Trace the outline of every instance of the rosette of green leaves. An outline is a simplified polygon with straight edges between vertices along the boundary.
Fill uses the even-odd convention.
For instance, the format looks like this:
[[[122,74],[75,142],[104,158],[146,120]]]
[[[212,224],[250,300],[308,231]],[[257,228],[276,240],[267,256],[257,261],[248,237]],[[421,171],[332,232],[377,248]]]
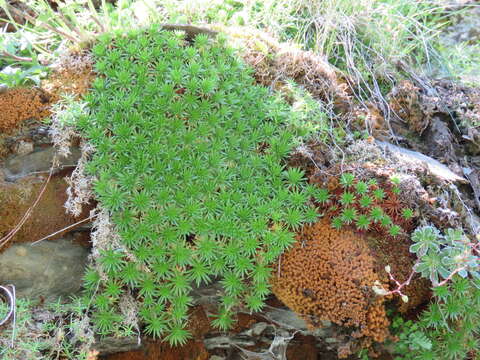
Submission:
[[[448,229],[445,234],[441,234],[439,230],[433,226],[424,226],[416,229],[412,235],[412,239],[413,243],[410,248],[410,252],[415,253],[420,261],[415,267],[415,271],[420,273],[424,277],[430,280],[434,286],[443,280],[449,278],[454,272],[465,279],[470,275],[480,279],[479,264],[479,258],[473,253],[469,240],[461,230],[457,229]]]

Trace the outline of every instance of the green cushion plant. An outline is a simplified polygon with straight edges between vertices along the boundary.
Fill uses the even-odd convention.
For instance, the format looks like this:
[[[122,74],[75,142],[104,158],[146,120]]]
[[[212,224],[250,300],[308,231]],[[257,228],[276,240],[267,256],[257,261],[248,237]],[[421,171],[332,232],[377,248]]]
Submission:
[[[85,97],[90,114],[78,120],[79,130],[96,149],[86,169],[96,179],[94,189],[101,206],[108,210],[121,238],[121,245],[101,250],[97,265],[108,279],[104,280],[93,266],[85,275],[85,288],[93,297],[93,318],[100,334],[113,333],[120,320],[116,307],[123,292],[131,292],[139,302],[139,314],[147,334],[165,339],[174,345],[184,343],[190,334],[186,330],[192,288],[219,278],[224,291],[218,316],[213,323],[222,330],[232,325],[232,309],[241,305],[253,311],[260,310],[269,291],[270,266],[282,252],[295,242],[293,231],[307,221],[315,221],[316,213],[306,204],[312,192],[301,169],[285,167],[285,158],[296,143],[296,134],[300,129],[289,122],[291,111],[287,104],[269,93],[268,89],[255,85],[251,70],[238,59],[222,40],[200,35],[188,42],[182,33],[167,32],[154,27],[122,35],[103,35],[92,48],[97,76],[92,89]]]

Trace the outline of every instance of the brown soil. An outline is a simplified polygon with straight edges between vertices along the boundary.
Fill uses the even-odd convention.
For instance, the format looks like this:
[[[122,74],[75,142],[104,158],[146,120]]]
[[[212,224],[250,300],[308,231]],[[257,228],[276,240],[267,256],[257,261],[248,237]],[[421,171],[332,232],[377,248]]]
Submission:
[[[290,343],[287,348],[286,357],[287,359],[298,360],[315,360],[319,359],[318,354],[318,350],[316,346],[316,342],[314,336],[308,336],[296,335],[294,339],[296,343]]]
[[[30,16],[34,16],[34,12],[25,4],[21,1],[17,0],[7,0],[7,4],[19,11],[19,13],[13,12],[15,11],[10,11],[11,14],[16,24],[24,25],[26,22],[24,17],[19,14],[24,13],[28,13]],[[6,29],[6,32],[12,32],[16,31],[16,27],[12,23],[7,20],[0,20],[0,27]],[[0,8],[0,19],[8,19],[7,15],[3,8]]]
[[[171,347],[167,344],[160,341],[145,341],[145,346],[139,350],[113,354],[100,358],[106,360],[194,360],[204,360],[208,359],[214,354],[223,356],[226,354],[220,353],[209,353],[204,346],[203,339],[212,331],[218,335],[216,331],[211,328],[209,320],[201,306],[197,306],[192,310],[189,323],[191,332],[193,337],[186,345],[178,347]],[[316,339],[312,336],[304,336],[297,334],[287,347],[287,359],[298,360],[314,360],[319,359],[319,351],[316,345]],[[255,315],[252,315],[240,313],[235,326],[229,333],[238,333],[247,330],[254,324],[259,321]],[[270,344],[260,343],[253,347],[249,347],[248,350],[253,351],[259,351],[258,346],[265,348]],[[233,347],[234,353],[241,350]]]
[[[13,89],[9,89],[2,93],[0,93],[0,108],[2,112],[2,116],[0,118],[0,133],[10,133],[14,130],[24,121],[30,119],[41,120],[50,115],[49,109],[52,102],[56,100],[54,96],[42,89],[36,88],[15,88]]]
[[[114,354],[104,357],[104,360],[155,360],[159,359],[166,360],[207,360],[210,356],[203,343],[203,339],[210,329],[210,322],[207,316],[201,307],[197,306],[191,310],[190,314],[189,329],[192,335],[192,339],[183,346],[172,347],[166,343],[159,340],[146,340],[144,347],[139,350],[132,351]]]
[[[159,341],[149,342],[140,350],[132,351],[109,355],[103,358],[105,360],[178,360],[206,360],[210,357],[204,346],[202,341],[190,340],[184,346],[178,347],[171,347],[167,344]]]

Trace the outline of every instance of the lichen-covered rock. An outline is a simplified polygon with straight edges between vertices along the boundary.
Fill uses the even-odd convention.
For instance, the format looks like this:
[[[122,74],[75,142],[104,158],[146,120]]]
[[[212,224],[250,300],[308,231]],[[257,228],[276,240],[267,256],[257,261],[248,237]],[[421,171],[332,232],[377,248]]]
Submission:
[[[40,172],[47,173],[50,171],[55,154],[55,149],[52,147],[48,147],[37,151],[26,154],[20,154],[17,156],[13,156],[6,160],[4,170],[6,181],[14,181],[22,177]],[[59,159],[58,169],[75,167],[80,157],[80,150],[77,148],[72,148],[68,157]]]

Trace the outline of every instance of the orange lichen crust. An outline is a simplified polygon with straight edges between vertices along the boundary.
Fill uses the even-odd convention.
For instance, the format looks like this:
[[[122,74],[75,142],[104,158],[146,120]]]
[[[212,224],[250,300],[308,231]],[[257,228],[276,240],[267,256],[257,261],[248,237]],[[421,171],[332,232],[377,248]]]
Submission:
[[[328,219],[323,219],[313,225],[304,227],[297,237],[297,242],[294,247],[281,256],[280,263],[275,265],[280,270],[272,278],[272,289],[275,295],[285,304],[305,319],[310,326],[315,327],[320,326],[320,320],[328,320],[340,325],[353,328],[352,337],[365,338],[378,342],[384,342],[389,334],[388,328],[389,324],[384,307],[385,298],[375,295],[371,288],[374,283],[381,280],[375,271],[375,259],[371,254],[365,237],[350,230],[343,230],[339,231],[332,228]]]
[[[54,97],[49,93],[41,89],[35,88],[12,88],[0,93],[0,109],[2,109],[2,115],[0,118],[0,133],[10,133],[20,125],[24,120],[31,119],[40,120],[50,115],[49,109]]]

